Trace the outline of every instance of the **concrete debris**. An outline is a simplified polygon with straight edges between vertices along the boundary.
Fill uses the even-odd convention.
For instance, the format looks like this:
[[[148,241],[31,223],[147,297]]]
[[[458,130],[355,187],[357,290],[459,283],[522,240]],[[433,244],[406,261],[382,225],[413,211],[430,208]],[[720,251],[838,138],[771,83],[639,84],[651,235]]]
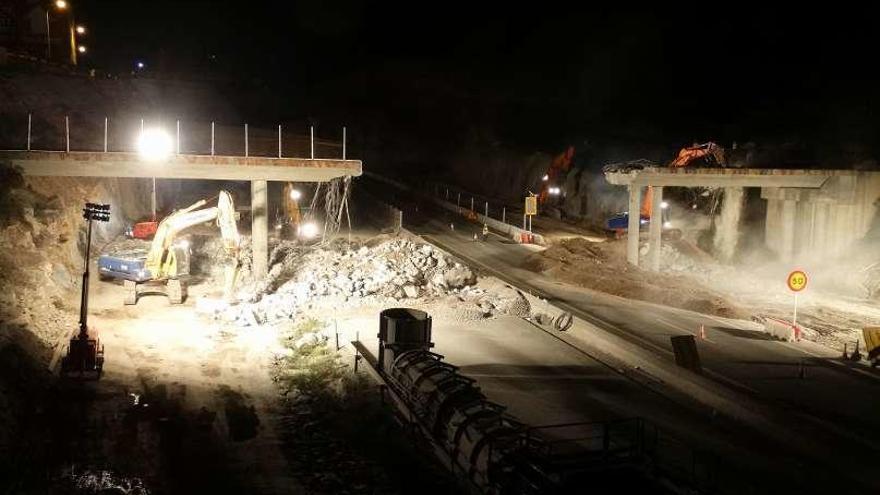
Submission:
[[[440,297],[458,292],[476,283],[476,276],[469,268],[457,262],[431,246],[406,239],[395,239],[373,246],[361,246],[340,242],[309,249],[290,243],[282,243],[275,248],[271,257],[272,263],[267,281],[242,291],[240,298],[244,303],[215,312],[216,317],[243,325],[265,324],[292,318],[300,307],[307,304],[316,297],[331,298],[343,304],[366,298],[383,298],[396,300]]]
[[[632,161],[612,163],[606,164],[603,168],[603,173],[628,173],[637,170],[642,170],[646,168],[655,168],[659,165],[651,160],[643,159],[632,160]]]
[[[125,478],[106,470],[98,471],[93,471],[87,470],[77,473],[72,470],[63,477],[69,487],[75,490],[75,493],[88,494],[110,494],[149,495],[150,491],[145,487],[143,481],[137,478]]]

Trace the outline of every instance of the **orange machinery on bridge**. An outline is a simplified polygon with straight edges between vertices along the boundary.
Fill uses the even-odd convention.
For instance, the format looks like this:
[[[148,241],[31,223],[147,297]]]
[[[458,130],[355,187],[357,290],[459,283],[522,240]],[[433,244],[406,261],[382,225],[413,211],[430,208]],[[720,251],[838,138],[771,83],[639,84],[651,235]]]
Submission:
[[[695,160],[703,159],[708,165],[726,166],[725,149],[713,142],[709,142],[701,144],[695,144],[690,147],[682,148],[674,160],[669,163],[667,167],[674,168],[686,167],[693,164]],[[628,212],[624,212],[608,219],[606,223],[607,230],[618,237],[628,230]],[[640,224],[648,224],[652,218],[653,187],[648,186],[642,200],[640,208]],[[667,228],[668,220],[663,216],[664,228]]]

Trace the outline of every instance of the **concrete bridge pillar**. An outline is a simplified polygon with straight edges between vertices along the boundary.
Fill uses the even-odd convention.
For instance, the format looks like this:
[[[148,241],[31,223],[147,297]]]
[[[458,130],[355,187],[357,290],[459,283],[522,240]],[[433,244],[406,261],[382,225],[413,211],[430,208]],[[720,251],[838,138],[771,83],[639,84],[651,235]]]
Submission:
[[[638,266],[639,262],[639,244],[640,222],[640,203],[642,186],[629,185],[628,229],[627,234],[627,261],[634,266]]]
[[[739,225],[742,213],[744,201],[744,188],[740,187],[725,187],[724,190],[723,202],[720,216],[716,219],[714,243],[715,252],[720,260],[725,263],[731,262],[735,254],[739,238]]]
[[[786,199],[782,201],[782,210],[781,214],[782,218],[781,225],[782,232],[781,239],[780,254],[783,260],[788,261],[794,259],[795,249],[795,227],[797,207],[797,201],[790,199]]]
[[[649,226],[650,242],[650,269],[654,271],[660,271],[661,254],[662,246],[662,234],[663,216],[662,212],[663,190],[663,186],[653,186],[651,210],[651,221]]]
[[[263,180],[251,181],[251,205],[252,227],[253,272],[256,277],[261,278],[266,276],[268,272],[268,219],[267,196],[267,181]]]

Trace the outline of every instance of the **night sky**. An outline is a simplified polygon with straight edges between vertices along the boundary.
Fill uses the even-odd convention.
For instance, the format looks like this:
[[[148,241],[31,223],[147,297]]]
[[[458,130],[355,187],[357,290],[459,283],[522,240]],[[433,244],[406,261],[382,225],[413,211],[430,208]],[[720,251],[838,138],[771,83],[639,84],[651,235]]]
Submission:
[[[475,138],[516,148],[554,150],[568,143],[603,140],[683,146],[693,141],[799,143],[873,153],[877,133],[878,87],[874,12],[735,7],[718,13],[700,9],[622,11],[574,10],[546,2],[482,6],[472,3],[311,2],[77,1],[78,15],[91,26],[92,64],[111,70],[129,70],[135,60],[145,60],[150,70],[227,76],[283,96],[285,103],[271,114],[248,117],[269,120],[307,117],[358,126],[366,133],[438,149]]]

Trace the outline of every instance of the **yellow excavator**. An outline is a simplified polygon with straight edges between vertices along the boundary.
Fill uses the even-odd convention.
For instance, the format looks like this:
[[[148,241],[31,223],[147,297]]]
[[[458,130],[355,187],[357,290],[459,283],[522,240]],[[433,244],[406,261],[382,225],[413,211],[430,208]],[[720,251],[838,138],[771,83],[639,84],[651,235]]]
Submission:
[[[201,200],[186,208],[174,212],[160,222],[149,249],[146,253],[133,251],[101,255],[98,260],[99,272],[102,279],[122,279],[126,290],[125,305],[137,304],[140,284],[164,285],[164,292],[172,304],[180,304],[186,299],[186,287],[182,278],[189,274],[189,247],[187,242],[175,242],[177,235],[186,229],[196,225],[215,221],[220,230],[227,261],[225,269],[224,298],[231,302],[240,264],[239,254],[240,238],[236,225],[234,204],[231,195],[226,191],[220,191],[217,206],[205,208],[207,200]]]

